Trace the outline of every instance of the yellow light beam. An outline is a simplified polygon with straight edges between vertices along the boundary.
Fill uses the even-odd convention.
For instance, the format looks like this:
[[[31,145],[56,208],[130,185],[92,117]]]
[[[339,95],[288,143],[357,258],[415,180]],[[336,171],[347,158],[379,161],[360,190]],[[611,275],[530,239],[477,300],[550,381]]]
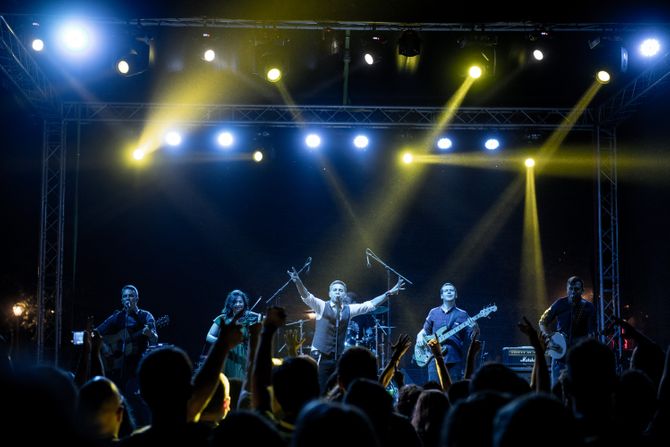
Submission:
[[[536,308],[541,308],[545,301],[547,295],[541,243],[536,191],[534,167],[526,169],[526,187],[524,211],[524,222],[521,253],[521,293],[524,305],[532,305]]]

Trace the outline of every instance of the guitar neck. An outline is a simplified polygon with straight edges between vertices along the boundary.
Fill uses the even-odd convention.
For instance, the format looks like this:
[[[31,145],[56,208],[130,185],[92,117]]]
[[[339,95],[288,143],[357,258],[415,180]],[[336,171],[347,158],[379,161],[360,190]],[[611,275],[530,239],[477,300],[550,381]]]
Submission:
[[[438,343],[442,343],[449,338],[462,330],[481,317],[481,315],[477,315],[470,318],[466,321],[446,332],[438,335]],[[434,335],[426,335],[424,338],[426,342],[434,337]]]

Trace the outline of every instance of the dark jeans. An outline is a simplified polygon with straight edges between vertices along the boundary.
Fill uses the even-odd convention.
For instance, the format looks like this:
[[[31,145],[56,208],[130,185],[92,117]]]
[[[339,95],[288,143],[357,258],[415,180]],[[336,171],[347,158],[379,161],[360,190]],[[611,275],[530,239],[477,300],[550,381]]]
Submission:
[[[328,381],[333,374],[335,373],[337,364],[333,354],[322,354],[318,351],[313,351],[309,354],[318,361],[318,376],[321,393],[323,394],[329,391],[327,387]]]

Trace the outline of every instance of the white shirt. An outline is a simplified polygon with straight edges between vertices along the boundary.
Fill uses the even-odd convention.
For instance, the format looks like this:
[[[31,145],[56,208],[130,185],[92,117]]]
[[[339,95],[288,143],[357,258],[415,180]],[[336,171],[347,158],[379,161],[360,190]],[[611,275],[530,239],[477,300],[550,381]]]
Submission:
[[[331,308],[335,310],[335,304],[331,301],[325,301],[316,297],[310,293],[307,297],[303,299],[303,302],[315,312],[317,321],[323,317],[325,307],[327,304],[331,306]],[[350,314],[350,318],[365,314],[372,311],[377,307],[369,300],[362,303],[353,303],[349,305]]]

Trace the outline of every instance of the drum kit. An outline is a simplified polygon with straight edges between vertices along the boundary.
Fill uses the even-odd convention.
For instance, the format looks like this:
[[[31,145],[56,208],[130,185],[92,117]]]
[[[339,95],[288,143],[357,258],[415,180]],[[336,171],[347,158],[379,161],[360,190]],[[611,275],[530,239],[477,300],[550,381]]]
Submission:
[[[347,334],[345,340],[345,350],[354,346],[362,346],[369,349],[376,357],[378,350],[379,330],[385,331],[391,328],[390,326],[381,326],[375,319],[375,326],[361,327],[358,322],[351,320],[347,328]]]

